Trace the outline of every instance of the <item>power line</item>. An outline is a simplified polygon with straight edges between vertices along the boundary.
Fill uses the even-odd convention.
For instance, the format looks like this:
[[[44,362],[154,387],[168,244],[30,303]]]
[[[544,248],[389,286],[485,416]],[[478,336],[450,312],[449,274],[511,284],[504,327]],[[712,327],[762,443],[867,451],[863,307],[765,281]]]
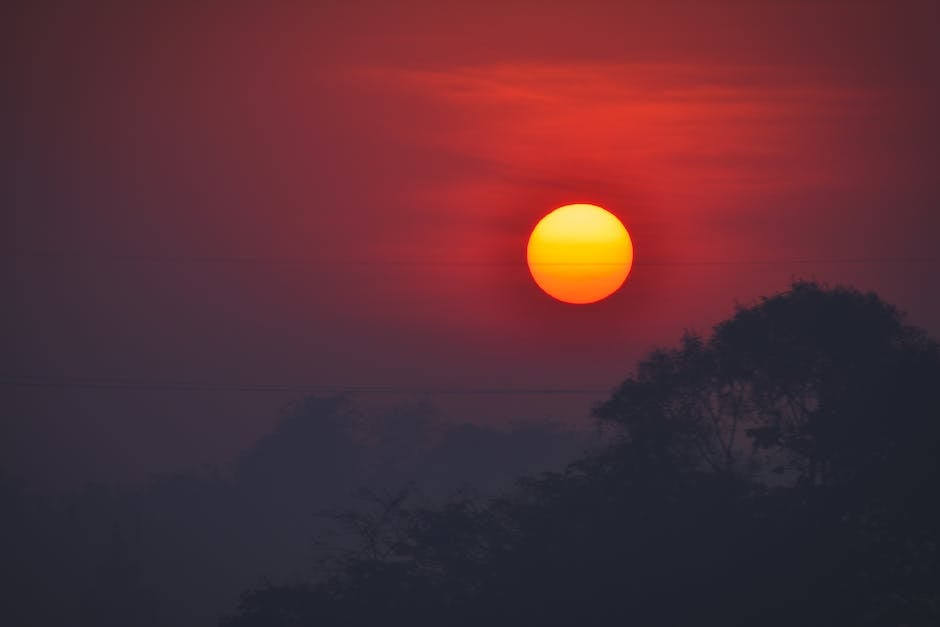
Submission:
[[[248,383],[152,380],[142,379],[105,379],[10,375],[0,376],[0,386],[12,387],[99,390],[125,390],[148,391],[275,393],[368,394],[400,394],[444,396],[553,395],[585,396],[590,395],[609,394],[612,390],[597,388],[518,388],[496,387],[445,387],[374,385],[323,385],[284,383]]]

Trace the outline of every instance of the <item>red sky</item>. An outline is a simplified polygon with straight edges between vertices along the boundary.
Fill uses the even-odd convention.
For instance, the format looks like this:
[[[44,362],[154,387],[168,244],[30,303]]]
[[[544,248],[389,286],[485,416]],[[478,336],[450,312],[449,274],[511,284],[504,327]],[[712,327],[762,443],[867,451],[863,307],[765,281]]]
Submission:
[[[366,2],[167,4],[145,10],[131,3],[25,4],[2,17],[4,104],[4,292],[9,296],[2,327],[5,375],[38,377],[429,388],[611,388],[653,345],[673,343],[687,327],[704,332],[742,303],[782,290],[796,276],[872,289],[909,312],[911,320],[940,336],[940,302],[935,285],[940,264],[940,141],[939,18],[936,2],[718,1],[712,2]],[[4,388],[8,455],[41,466],[53,455],[106,477],[223,459],[269,428],[289,394]],[[551,208],[577,200],[600,203],[621,217],[634,238],[637,265],[621,292],[594,306],[560,305],[536,290],[524,265],[528,229]],[[579,421],[597,396],[523,396],[431,396],[450,418],[495,423],[544,417]]]

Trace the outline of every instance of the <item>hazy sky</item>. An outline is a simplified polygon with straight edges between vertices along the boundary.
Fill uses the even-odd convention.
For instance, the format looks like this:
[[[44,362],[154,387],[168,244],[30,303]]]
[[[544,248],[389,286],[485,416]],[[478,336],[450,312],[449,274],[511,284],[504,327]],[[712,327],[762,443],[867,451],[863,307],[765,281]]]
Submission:
[[[85,389],[85,383],[128,381],[134,386],[176,382],[309,385],[335,388],[387,386],[430,397],[451,418],[493,423],[532,418],[581,419],[599,395],[548,396],[539,394],[443,395],[426,390],[610,389],[652,345],[673,343],[686,327],[705,332],[740,303],[781,290],[796,276],[872,289],[909,312],[911,321],[939,335],[940,111],[938,3],[724,0],[713,2],[541,2],[25,3],[2,14],[3,304],[2,325],[3,385],[3,455],[11,466],[53,476],[122,478],[149,471],[219,462],[271,427],[280,406],[300,392]],[[537,291],[524,264],[525,239],[536,221],[555,206],[578,201],[597,202],[620,216],[635,240],[636,266],[621,292],[595,306],[565,306]],[[54,385],[25,388],[18,376]]]

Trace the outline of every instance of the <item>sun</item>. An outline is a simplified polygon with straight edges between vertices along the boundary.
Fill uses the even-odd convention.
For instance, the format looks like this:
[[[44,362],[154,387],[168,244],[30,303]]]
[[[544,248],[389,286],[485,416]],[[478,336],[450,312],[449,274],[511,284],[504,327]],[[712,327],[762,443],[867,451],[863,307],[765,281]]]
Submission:
[[[540,220],[533,229],[528,241],[527,250],[528,267],[535,282],[546,293],[559,301],[575,304],[593,303],[608,297],[619,289],[629,274],[633,261],[633,245],[629,234],[620,220],[607,210],[592,204],[570,204],[555,209]]]

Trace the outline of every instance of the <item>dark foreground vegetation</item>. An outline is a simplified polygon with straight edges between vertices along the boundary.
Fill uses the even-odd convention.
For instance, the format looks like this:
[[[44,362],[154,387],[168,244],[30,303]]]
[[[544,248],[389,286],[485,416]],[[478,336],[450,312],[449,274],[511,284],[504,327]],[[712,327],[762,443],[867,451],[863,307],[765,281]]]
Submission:
[[[338,518],[359,542],[322,563],[319,575],[297,584],[264,586],[245,594],[236,613],[222,623],[227,627],[426,625],[430,626],[549,625],[931,626],[940,624],[940,363],[937,346],[874,295],[798,282],[789,291],[740,310],[706,339],[688,335],[677,349],[653,352],[595,413],[597,420],[619,434],[614,444],[572,463],[563,471],[520,480],[517,492],[499,499],[459,497],[440,507],[411,505],[406,490],[374,499],[372,508]]]
[[[352,545],[354,538],[333,523],[332,513],[375,502],[379,496],[409,485],[412,502],[441,503],[458,487],[481,494],[498,494],[518,476],[563,466],[590,444],[589,433],[573,433],[539,423],[500,430],[480,426],[440,424],[429,410],[413,405],[364,409],[361,401],[339,398],[309,398],[288,407],[278,427],[242,453],[231,468],[158,477],[140,486],[93,485],[76,492],[53,496],[0,476],[0,627],[196,627],[214,625],[236,606],[241,590],[262,584],[316,577],[321,556]]]

